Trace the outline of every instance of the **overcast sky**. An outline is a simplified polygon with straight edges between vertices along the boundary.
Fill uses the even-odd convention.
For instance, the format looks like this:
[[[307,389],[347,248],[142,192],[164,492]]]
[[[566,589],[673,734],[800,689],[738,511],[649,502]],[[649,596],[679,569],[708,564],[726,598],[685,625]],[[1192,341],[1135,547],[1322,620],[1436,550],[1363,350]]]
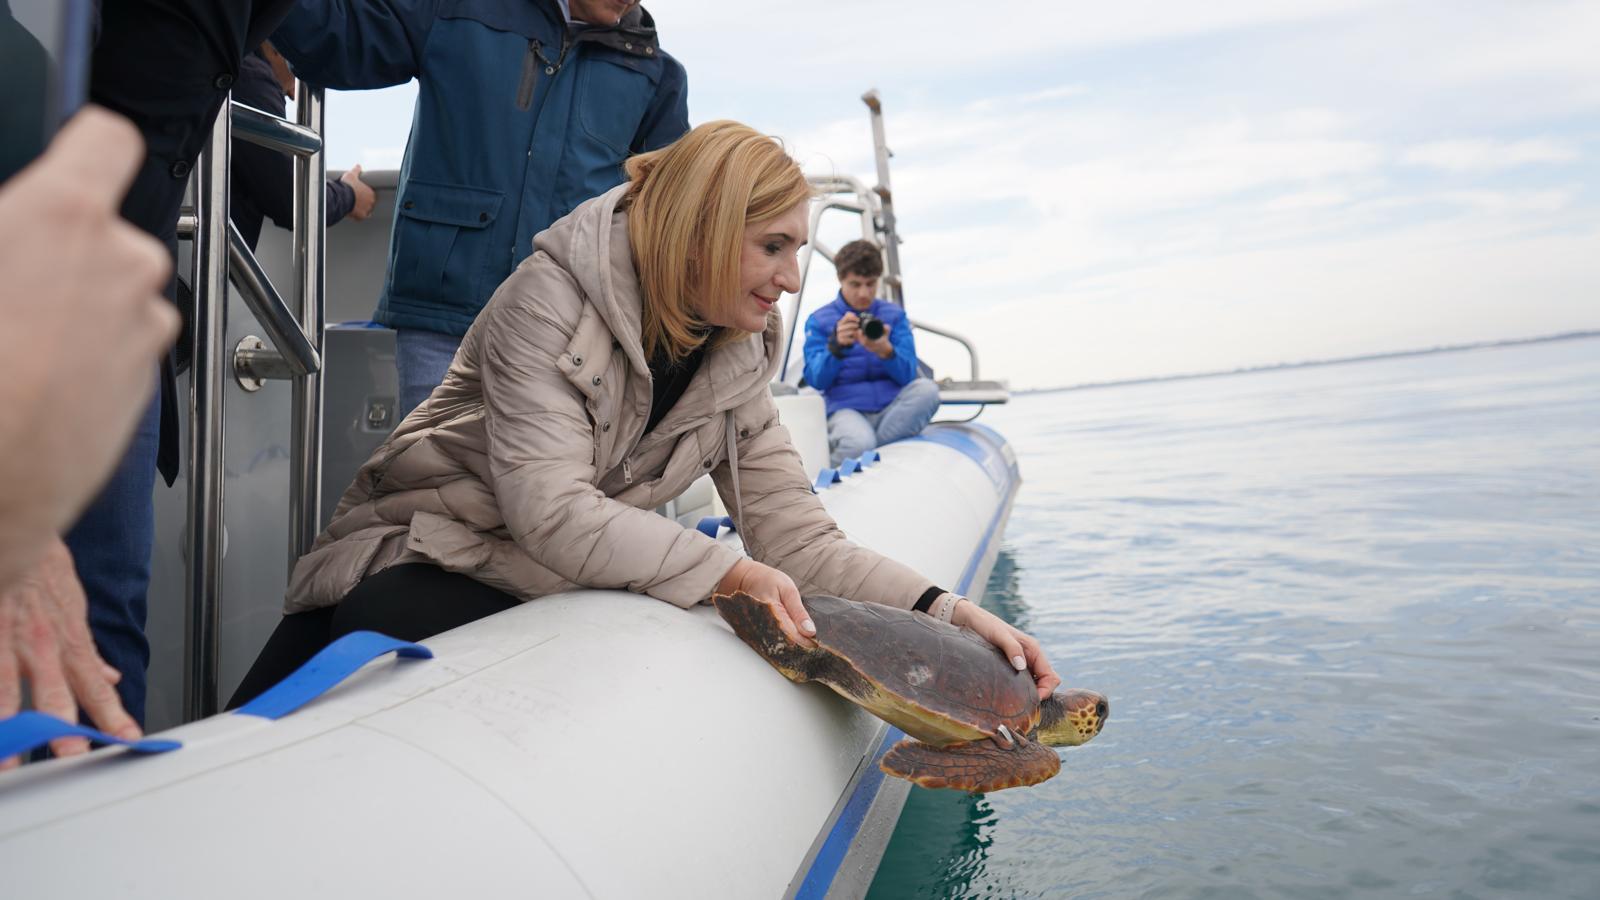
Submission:
[[[662,44],[688,68],[691,123],[733,117],[784,139],[810,172],[846,172],[874,182],[869,120],[859,95],[876,86],[884,100],[911,315],[967,333],[981,346],[985,376],[1040,387],[1600,328],[1600,117],[1600,3],[1547,0],[1236,0],[982,5],[948,2],[654,0]],[[378,92],[329,95],[330,166],[397,167],[409,124],[414,85]],[[965,356],[931,335],[918,343],[942,374],[964,375]],[[819,265],[808,300],[832,298],[832,272]]]

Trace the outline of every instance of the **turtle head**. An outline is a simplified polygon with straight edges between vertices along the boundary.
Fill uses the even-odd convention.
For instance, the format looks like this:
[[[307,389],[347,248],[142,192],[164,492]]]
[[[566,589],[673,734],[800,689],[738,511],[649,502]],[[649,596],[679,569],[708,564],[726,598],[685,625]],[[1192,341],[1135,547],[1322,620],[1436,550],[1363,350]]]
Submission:
[[[1074,689],[1055,693],[1041,702],[1040,721],[1033,736],[1042,743],[1053,746],[1077,746],[1087,742],[1099,733],[1109,715],[1109,703],[1103,695],[1085,689]]]

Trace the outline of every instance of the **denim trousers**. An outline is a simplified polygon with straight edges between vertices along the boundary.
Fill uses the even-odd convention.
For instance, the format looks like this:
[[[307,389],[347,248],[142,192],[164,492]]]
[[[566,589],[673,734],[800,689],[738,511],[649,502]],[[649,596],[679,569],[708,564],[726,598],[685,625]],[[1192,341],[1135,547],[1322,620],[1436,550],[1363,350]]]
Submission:
[[[867,450],[919,434],[930,421],[940,405],[938,386],[928,378],[917,378],[908,383],[888,405],[878,412],[863,412],[852,409],[839,409],[827,418],[830,453],[830,465],[836,467],[845,459],[859,456]]]
[[[123,458],[98,496],[94,499],[65,537],[86,596],[90,629],[100,655],[123,675],[116,688],[125,710],[143,726],[150,650],[145,631],[154,529],[154,497],[156,457],[160,441],[160,391],[156,390]]]
[[[459,336],[417,329],[398,329],[396,333],[396,366],[398,378],[398,415],[396,421],[402,420],[424,401],[442,381],[463,339]]]

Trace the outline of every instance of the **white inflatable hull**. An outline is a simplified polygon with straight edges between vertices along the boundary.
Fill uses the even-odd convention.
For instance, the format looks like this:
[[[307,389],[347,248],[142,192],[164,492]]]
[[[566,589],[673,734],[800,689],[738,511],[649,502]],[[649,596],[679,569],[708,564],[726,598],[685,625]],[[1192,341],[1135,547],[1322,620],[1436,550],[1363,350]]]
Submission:
[[[875,761],[892,736],[880,722],[817,685],[791,685],[743,645],[708,606],[689,611],[620,591],[583,591],[549,597],[428,640],[434,660],[379,659],[315,702],[277,722],[231,713],[170,730],[183,749],[151,757],[104,749],[84,758],[27,766],[0,778],[0,866],[9,897],[294,898],[519,896],[608,898],[848,896],[865,892],[905,796],[906,783],[882,778]],[[926,437],[883,448],[881,461],[819,492],[851,538],[909,564],[949,588],[981,594],[1018,481],[1014,457],[996,434],[973,426],[937,426]]]

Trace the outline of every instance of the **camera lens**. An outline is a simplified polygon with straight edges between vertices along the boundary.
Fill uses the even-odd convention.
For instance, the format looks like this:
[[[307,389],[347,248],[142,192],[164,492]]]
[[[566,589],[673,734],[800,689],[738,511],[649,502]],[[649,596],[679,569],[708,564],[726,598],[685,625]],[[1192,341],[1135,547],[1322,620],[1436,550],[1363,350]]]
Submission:
[[[877,340],[883,337],[885,333],[885,328],[884,324],[881,320],[874,317],[863,317],[861,325],[861,330],[864,336],[869,340]]]

